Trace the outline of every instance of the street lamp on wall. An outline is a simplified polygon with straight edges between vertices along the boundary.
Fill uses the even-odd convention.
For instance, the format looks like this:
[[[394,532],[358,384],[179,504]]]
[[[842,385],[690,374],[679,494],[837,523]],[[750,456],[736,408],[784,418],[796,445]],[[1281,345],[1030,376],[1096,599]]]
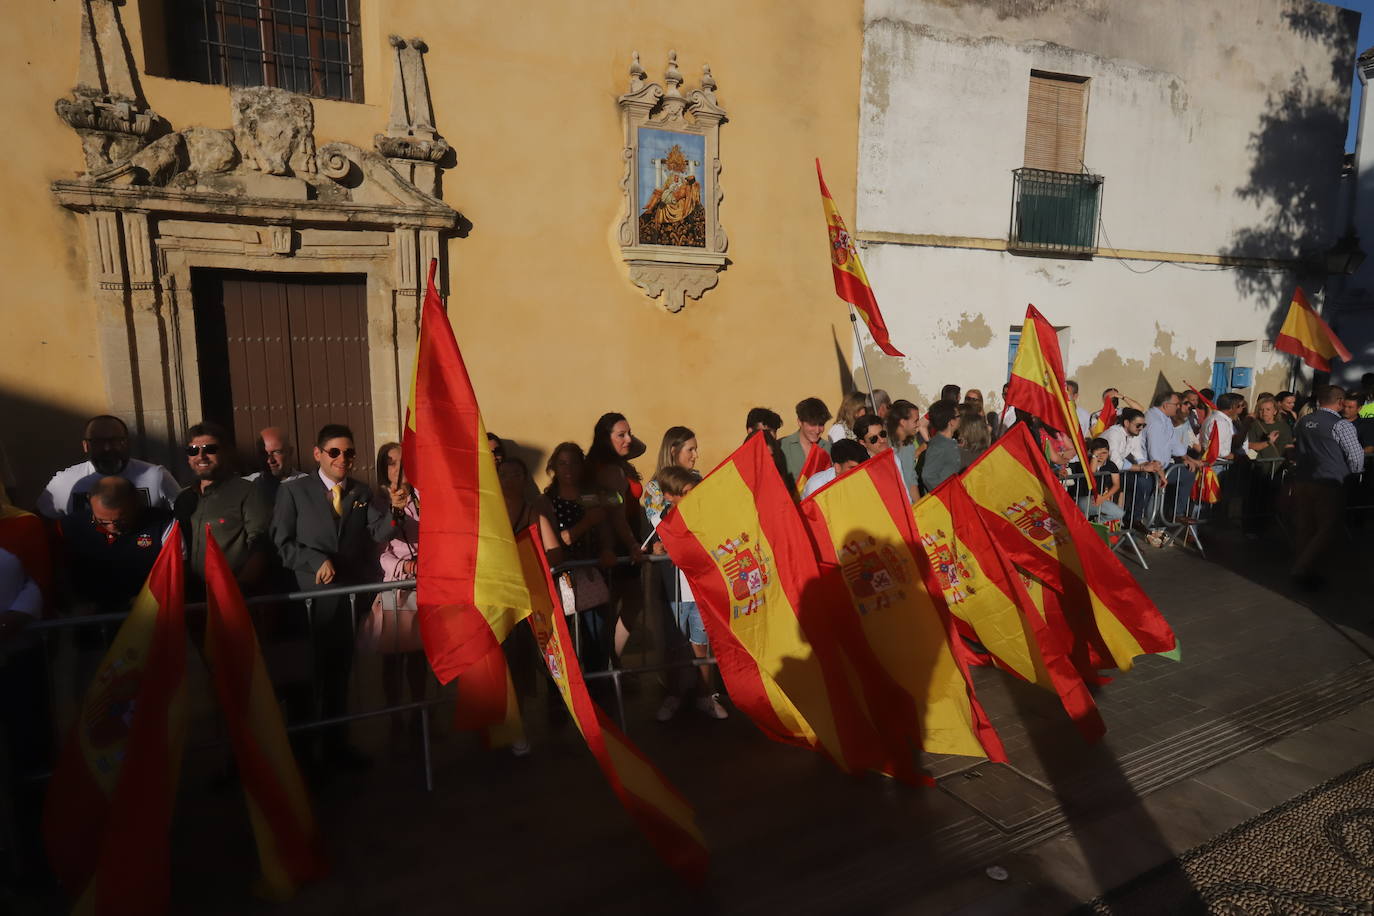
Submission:
[[[1361,248],[1353,226],[1347,228],[1345,233],[1325,254],[1325,271],[1327,275],[1342,276],[1354,275],[1367,256]]]

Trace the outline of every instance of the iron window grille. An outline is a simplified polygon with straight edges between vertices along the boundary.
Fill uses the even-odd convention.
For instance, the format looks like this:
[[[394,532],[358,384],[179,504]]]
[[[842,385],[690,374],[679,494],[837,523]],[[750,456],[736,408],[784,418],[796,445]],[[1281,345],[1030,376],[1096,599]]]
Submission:
[[[1024,251],[1082,255],[1092,255],[1097,250],[1097,233],[1104,177],[1087,173],[1068,173],[1029,168],[1014,169],[1014,185],[1009,248]]]
[[[170,16],[171,60],[174,77],[234,87],[271,86],[310,96],[347,101],[362,101],[362,72],[358,0],[176,0],[168,5]]]

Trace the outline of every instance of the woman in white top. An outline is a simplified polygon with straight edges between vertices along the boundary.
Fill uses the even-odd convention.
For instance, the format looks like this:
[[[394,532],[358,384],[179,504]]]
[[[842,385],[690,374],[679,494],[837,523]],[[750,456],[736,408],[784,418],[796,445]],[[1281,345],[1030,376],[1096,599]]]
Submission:
[[[839,408],[835,423],[828,431],[828,437],[832,444],[843,439],[854,439],[853,429],[856,421],[868,413],[868,396],[865,392],[855,391],[847,395],[842,402]]]

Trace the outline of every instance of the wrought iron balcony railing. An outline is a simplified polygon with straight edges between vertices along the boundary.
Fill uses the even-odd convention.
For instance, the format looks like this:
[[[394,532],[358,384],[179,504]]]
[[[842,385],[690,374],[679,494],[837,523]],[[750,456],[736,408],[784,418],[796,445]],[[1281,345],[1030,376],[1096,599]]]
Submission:
[[[1080,255],[1092,255],[1097,249],[1098,220],[1104,178],[1100,175],[1058,172],[1031,168],[1014,169],[1014,189],[1009,244],[1011,250]]]

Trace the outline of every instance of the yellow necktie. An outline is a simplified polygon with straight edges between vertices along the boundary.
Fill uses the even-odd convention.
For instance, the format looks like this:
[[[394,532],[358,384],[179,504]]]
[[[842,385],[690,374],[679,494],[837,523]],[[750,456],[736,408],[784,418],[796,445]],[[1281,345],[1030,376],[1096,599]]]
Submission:
[[[341,482],[335,484],[331,489],[331,501],[333,510],[336,517],[341,517],[342,513],[342,494],[343,486]]]

